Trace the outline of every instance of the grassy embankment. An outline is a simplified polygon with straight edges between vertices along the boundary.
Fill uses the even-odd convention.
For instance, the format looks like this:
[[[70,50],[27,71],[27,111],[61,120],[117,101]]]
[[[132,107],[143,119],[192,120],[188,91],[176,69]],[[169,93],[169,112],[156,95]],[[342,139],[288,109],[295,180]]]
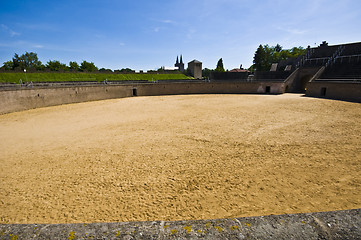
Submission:
[[[189,77],[183,74],[147,74],[143,73],[125,74],[116,74],[94,73],[25,73],[0,73],[0,83],[20,83],[20,79],[23,82],[55,82],[78,81],[93,81],[97,82],[104,81],[106,78],[108,81],[131,80],[146,80],[148,81],[176,79],[194,79],[191,77]]]

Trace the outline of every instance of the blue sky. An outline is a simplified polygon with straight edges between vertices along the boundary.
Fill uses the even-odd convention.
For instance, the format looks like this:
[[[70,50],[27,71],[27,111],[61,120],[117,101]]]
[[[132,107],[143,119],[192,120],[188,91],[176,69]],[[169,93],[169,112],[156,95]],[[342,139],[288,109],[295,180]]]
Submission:
[[[218,58],[223,58],[225,69],[231,69],[241,66],[248,67],[252,64],[254,53],[260,44],[268,44],[273,46],[278,43],[286,49],[296,46],[313,47],[325,40],[329,45],[361,41],[361,0],[340,0],[336,1],[322,0],[262,0],[258,1],[244,0],[121,0],[60,0],[56,1],[34,0],[0,0],[0,64],[11,59],[15,53],[21,54],[32,51],[37,53],[39,58],[44,64],[50,60],[58,60],[67,64],[71,61],[90,61],[100,68],[120,69],[127,67],[137,70],[157,69],[162,66],[173,66],[176,56],[182,54],[185,63],[195,59],[202,61],[204,67],[215,69]]]

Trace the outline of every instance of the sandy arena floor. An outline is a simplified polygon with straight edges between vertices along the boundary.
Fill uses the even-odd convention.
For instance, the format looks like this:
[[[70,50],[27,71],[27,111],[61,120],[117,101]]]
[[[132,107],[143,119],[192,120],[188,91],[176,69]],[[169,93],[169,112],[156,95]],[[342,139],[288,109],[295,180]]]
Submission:
[[[263,95],[202,95],[139,97],[57,106],[9,114],[0,115],[0,223],[64,223],[198,219],[221,218],[350,209],[361,208],[361,104],[330,100],[308,98],[297,95],[286,94],[277,96]]]

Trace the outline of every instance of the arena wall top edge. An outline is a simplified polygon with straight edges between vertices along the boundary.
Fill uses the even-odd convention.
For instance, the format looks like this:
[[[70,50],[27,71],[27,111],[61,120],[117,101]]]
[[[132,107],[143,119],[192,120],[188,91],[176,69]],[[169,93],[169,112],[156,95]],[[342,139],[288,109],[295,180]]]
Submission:
[[[0,91],[11,90],[18,90],[40,88],[56,88],[86,86],[117,86],[145,84],[158,84],[171,83],[175,84],[182,83],[224,83],[233,82],[244,83],[249,81],[243,80],[197,80],[182,79],[178,80],[158,80],[156,81],[138,80],[110,81],[104,82],[96,82],[92,81],[88,82],[84,81],[85,82],[74,82],[70,81],[64,82],[28,82],[20,84],[12,83],[0,83]],[[271,79],[266,82],[283,82],[285,79]],[[252,82],[261,82],[256,80]]]

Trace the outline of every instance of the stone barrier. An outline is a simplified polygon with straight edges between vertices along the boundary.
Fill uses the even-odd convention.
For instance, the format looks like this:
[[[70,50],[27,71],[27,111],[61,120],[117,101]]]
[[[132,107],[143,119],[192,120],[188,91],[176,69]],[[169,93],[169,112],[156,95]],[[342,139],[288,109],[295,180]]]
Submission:
[[[253,94],[260,94],[265,93],[276,94],[280,94],[284,92],[284,82],[271,82],[267,83],[259,82],[248,83],[236,82],[220,82],[218,83],[193,81],[191,82],[167,82],[127,84],[109,84],[87,85],[52,86],[36,87],[21,89],[9,89],[0,91],[0,114],[8,113],[43,107],[54,106],[63,104],[78,103],[82,102],[138,96],[178,95],[179,94],[240,94],[244,93]]]
[[[350,239],[361,239],[361,209],[355,209],[351,210],[297,214],[276,215],[227,219],[207,220],[169,221],[137,222],[102,223],[78,224],[4,224],[0,225],[0,239],[93,239]]]
[[[311,97],[315,97],[333,99],[349,101],[354,102],[361,102],[361,82],[345,82],[324,80],[318,80],[307,83],[307,87],[306,96]]]

